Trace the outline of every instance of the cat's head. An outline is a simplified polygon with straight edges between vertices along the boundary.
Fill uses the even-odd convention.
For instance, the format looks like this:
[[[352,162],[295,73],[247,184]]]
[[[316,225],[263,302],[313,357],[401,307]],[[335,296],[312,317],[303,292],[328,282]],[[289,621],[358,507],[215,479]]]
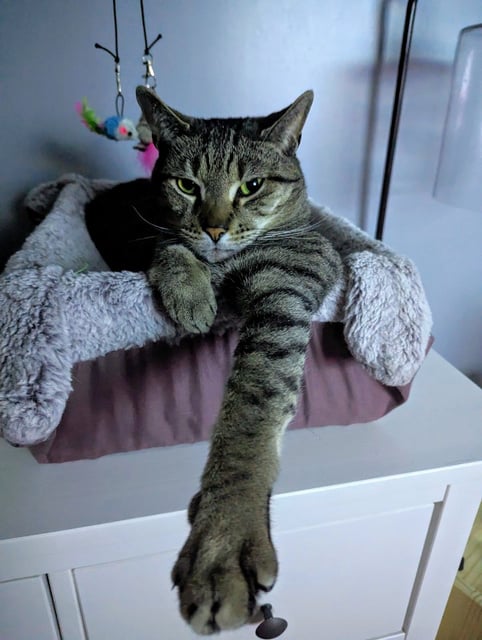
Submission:
[[[313,92],[307,91],[285,109],[265,117],[251,118],[203,119],[183,115],[162,102],[154,92],[144,87],[137,87],[137,98],[150,129],[159,154],[151,179],[163,216],[162,224],[176,229],[186,243],[197,253],[212,262],[222,260],[251,244],[259,237],[276,237],[276,233],[284,233],[305,223],[307,213],[305,183],[296,153],[304,124],[313,100]]]

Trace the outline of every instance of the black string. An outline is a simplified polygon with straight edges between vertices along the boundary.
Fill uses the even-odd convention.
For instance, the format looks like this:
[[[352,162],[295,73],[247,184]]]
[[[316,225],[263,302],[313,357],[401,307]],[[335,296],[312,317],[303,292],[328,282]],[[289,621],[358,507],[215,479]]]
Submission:
[[[145,48],[144,51],[145,56],[149,53],[147,41],[147,34],[146,30],[145,17],[143,0],[140,0],[141,14],[143,31]]]
[[[113,0],[113,13],[114,19],[115,41],[115,58],[116,64],[120,62],[118,47],[118,26],[117,19],[116,0]]]
[[[114,59],[117,65],[120,61],[118,47],[118,26],[117,19],[116,0],[113,0],[113,12],[114,20],[115,42],[115,53],[103,46],[98,43],[95,43],[95,48],[101,49],[105,51],[111,55]]]
[[[151,49],[163,36],[159,33],[149,46],[148,44],[145,18],[144,5],[143,0],[140,0],[141,14],[143,30],[145,48],[144,49],[144,55],[149,55]]]
[[[121,87],[120,70],[120,63],[118,39],[118,26],[117,15],[116,0],[113,0],[114,36],[115,34],[115,53],[98,43],[94,44],[95,48],[104,50],[110,55],[112,56],[115,62],[115,71],[117,90],[115,103],[116,113],[119,118],[123,118],[124,110],[124,98]]]
[[[113,13],[114,25],[115,47],[115,53],[99,43],[94,44],[95,48],[103,50],[113,57],[116,65],[115,71],[116,75],[117,92],[115,105],[117,116],[123,117],[124,107],[124,95],[123,97],[120,81],[120,64],[119,49],[118,26],[116,0],[113,0]],[[147,83],[150,77],[152,78],[150,86],[154,89],[156,82],[152,66],[152,56],[149,54],[151,49],[162,37],[161,33],[157,35],[150,45],[148,45],[144,6],[143,0],[140,0],[141,14],[144,39],[144,56],[146,56],[144,63],[146,66],[146,74],[144,77]]]

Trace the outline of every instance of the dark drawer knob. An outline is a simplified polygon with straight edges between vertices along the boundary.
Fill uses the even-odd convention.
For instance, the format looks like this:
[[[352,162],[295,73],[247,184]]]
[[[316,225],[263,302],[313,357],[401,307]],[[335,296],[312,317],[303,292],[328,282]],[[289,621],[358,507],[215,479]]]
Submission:
[[[281,618],[273,617],[272,608],[270,604],[261,605],[261,610],[265,619],[256,629],[256,635],[260,638],[269,640],[270,639],[276,638],[282,634],[286,629],[288,625],[287,621]]]

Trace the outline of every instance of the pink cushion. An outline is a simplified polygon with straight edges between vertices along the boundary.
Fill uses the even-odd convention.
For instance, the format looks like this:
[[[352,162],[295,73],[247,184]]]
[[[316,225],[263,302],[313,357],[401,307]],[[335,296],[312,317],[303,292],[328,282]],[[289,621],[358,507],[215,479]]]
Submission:
[[[73,391],[70,396],[59,427],[49,440],[30,448],[38,462],[59,462],[98,457],[112,453],[207,440],[221,404],[224,386],[231,368],[233,355],[237,342],[237,333],[231,332],[221,337],[210,336],[186,340],[174,348],[157,342],[141,348],[114,352],[95,360],[77,364],[73,371]],[[296,415],[289,428],[294,428],[362,423],[377,419],[404,402],[408,397],[410,386],[387,387],[371,378],[361,365],[352,358],[344,342],[342,325],[314,323],[305,369],[304,384]]]

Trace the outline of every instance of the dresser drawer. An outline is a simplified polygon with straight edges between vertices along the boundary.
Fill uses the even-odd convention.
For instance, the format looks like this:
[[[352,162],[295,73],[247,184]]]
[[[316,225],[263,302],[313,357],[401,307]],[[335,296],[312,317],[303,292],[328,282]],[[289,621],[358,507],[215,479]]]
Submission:
[[[23,579],[0,583],[0,639],[5,640],[59,640],[59,635],[48,587],[44,576]]]
[[[342,497],[336,504],[336,491],[331,496],[294,494],[273,502],[273,535],[280,561],[279,579],[273,591],[264,598],[274,606],[274,613],[287,619],[289,626],[283,637],[287,640],[325,637],[331,640],[361,640],[384,639],[397,640],[404,638],[403,625],[428,532],[434,508],[433,503],[419,505],[375,512],[373,505],[365,509],[352,501],[361,493],[358,489],[344,504]],[[160,553],[75,569],[74,574],[79,599],[89,640],[104,640],[111,637],[122,640],[140,637],[144,640],[193,640],[197,637],[179,617],[176,592],[171,589],[170,573],[178,548]],[[233,640],[244,640],[254,636],[254,629],[244,628],[228,633]]]

